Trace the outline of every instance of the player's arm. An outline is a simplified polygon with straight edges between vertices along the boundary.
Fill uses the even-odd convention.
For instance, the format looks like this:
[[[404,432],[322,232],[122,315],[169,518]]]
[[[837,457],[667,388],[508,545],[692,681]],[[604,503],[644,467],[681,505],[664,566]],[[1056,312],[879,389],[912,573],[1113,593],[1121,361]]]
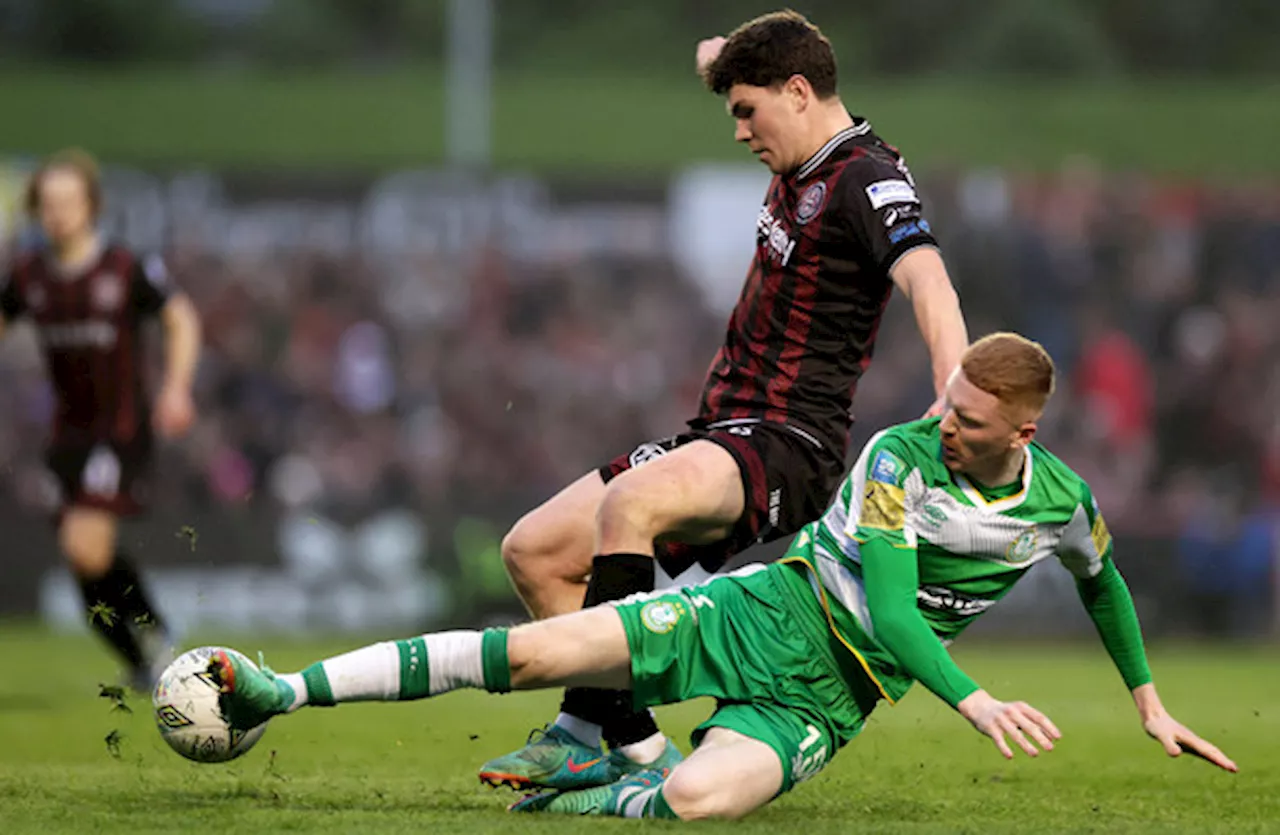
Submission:
[[[923,215],[923,206],[905,164],[896,165],[882,158],[867,156],[851,163],[842,174],[839,186],[841,222],[870,255],[876,268],[883,271],[911,302],[919,330],[931,356],[932,379],[938,400],[929,415],[937,413],[946,384],[968,344],[968,334],[958,297],[941,256],[929,222]]]
[[[1004,703],[993,698],[960,669],[919,611],[917,600],[919,577],[914,535],[906,527],[904,482],[907,475],[905,456],[890,448],[879,448],[869,454],[861,507],[854,529],[846,532],[858,542],[866,602],[875,639],[891,653],[905,672],[958,711],[981,732],[991,737],[1005,758],[1013,757],[1006,734],[1032,757],[1038,754],[1038,746],[1049,751],[1060,734],[1048,719],[1025,703]]]
[[[140,262],[135,272],[133,297],[135,304],[143,315],[158,315],[164,332],[165,371],[155,408],[155,421],[157,428],[163,435],[171,437],[184,433],[195,419],[192,391],[201,342],[201,328],[198,315],[188,295],[172,289],[164,264],[157,256],[150,256]]]
[[[958,298],[939,251],[931,246],[918,246],[903,254],[890,270],[890,278],[911,302],[918,328],[930,352],[932,374],[936,397],[941,398],[951,373],[958,366],[961,356],[968,345],[967,329]]]
[[[1178,756],[1185,751],[1201,757],[1231,772],[1238,768],[1220,749],[1199,737],[1172,717],[1163,706],[1152,679],[1135,605],[1128,587],[1113,560],[1114,543],[1092,496],[1088,490],[1064,536],[1061,560],[1076,577],[1078,593],[1109,655],[1130,691],[1144,728],[1150,736],[1160,742],[1170,756]]]
[[[160,316],[165,335],[165,370],[164,387],[178,389],[188,393],[192,390],[201,342],[201,328],[198,315],[189,297],[182,293],[174,293],[169,297],[161,311]]]
[[[9,322],[16,319],[25,313],[25,305],[17,286],[16,277],[12,271],[7,271],[0,275],[0,338],[3,338]]]

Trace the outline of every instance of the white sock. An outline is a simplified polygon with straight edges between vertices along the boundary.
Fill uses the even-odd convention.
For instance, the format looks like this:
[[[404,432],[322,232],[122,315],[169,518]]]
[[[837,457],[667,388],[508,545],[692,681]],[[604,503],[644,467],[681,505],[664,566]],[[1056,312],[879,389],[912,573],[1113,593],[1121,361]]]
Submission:
[[[582,719],[573,715],[561,712],[557,717],[554,724],[571,735],[582,744],[591,747],[600,747],[602,739],[602,726]]]
[[[287,712],[292,712],[307,704],[307,690],[305,682],[301,673],[277,674],[277,680],[282,682],[288,686],[292,691],[294,695],[293,701],[287,708]]]
[[[333,657],[322,662],[325,676],[334,702],[367,701],[389,701],[398,699],[400,690],[401,658],[395,642],[382,642]]]
[[[641,741],[621,746],[617,749],[634,762],[643,765],[651,763],[658,759],[666,749],[667,739],[663,733],[659,732]]]
[[[505,632],[498,630],[483,631],[456,631],[427,635],[405,640],[375,644],[313,664],[298,673],[279,676],[294,692],[292,711],[306,704],[325,706],[354,701],[404,701],[424,698],[464,687],[485,688],[499,693],[508,690]],[[485,658],[487,634],[498,639],[489,641],[488,649],[494,681],[486,682]]]

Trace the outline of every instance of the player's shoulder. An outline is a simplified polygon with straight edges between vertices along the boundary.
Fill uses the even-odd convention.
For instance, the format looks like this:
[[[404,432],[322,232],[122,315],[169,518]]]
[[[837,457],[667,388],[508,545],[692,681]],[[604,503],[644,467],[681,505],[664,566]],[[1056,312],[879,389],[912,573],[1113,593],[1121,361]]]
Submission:
[[[40,264],[43,260],[47,249],[39,243],[23,243],[10,255],[8,266],[8,272],[15,273],[26,270],[33,266]]]
[[[1084,478],[1039,442],[1032,442],[1029,447],[1033,467],[1036,492],[1046,499],[1072,507],[1081,503],[1092,505],[1092,492]]]
[[[920,471],[925,483],[932,483],[937,477],[944,477],[945,468],[941,463],[939,452],[940,437],[939,428],[940,419],[935,417],[893,425],[875,434],[866,445],[870,469],[895,470],[899,479],[903,479],[913,471]]]
[[[111,240],[104,244],[104,262],[123,264],[135,275],[140,275],[157,288],[164,289],[169,286],[169,272],[163,256],[158,252],[152,250],[135,248],[116,240]]]
[[[852,138],[844,150],[839,170],[834,177],[834,191],[838,199],[848,205],[869,204],[874,211],[890,204],[920,202],[913,177],[905,161],[895,148],[885,143],[877,136],[871,134]]]

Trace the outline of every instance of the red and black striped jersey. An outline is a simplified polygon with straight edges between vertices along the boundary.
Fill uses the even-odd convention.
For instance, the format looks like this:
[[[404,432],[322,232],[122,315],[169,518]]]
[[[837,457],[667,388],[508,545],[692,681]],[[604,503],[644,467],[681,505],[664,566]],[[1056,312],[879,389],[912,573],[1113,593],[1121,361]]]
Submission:
[[[34,324],[44,353],[56,398],[53,443],[77,445],[102,441],[127,442],[149,431],[149,410],[144,381],[143,322],[161,311],[170,296],[169,281],[163,262],[156,256],[139,257],[124,247],[108,244],[92,264],[73,273],[60,270],[45,253],[37,251],[20,255],[0,279],[0,313],[7,322],[26,315]]]
[[[876,334],[893,286],[889,273],[896,261],[916,246],[938,246],[922,210],[910,172],[898,151],[881,140],[866,121],[856,117],[852,126],[838,133],[794,173],[773,178],[757,220],[757,248],[742,292],[729,321],[725,341],[710,366],[694,426],[730,420],[754,420],[786,424],[812,434],[843,455],[847,447],[854,390],[872,356]]]

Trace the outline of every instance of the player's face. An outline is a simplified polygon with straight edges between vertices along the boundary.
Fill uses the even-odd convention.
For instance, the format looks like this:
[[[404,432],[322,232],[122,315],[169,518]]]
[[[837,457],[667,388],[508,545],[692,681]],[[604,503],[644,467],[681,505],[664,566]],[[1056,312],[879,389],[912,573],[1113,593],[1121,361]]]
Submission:
[[[973,385],[958,369],[949,381],[946,392],[945,409],[940,424],[943,462],[949,470],[964,474],[984,473],[999,469],[1010,453],[1023,447],[1034,434],[1034,424],[1027,422],[1016,423],[1010,419],[1009,410],[996,396]]]
[[[796,157],[796,149],[800,144],[797,135],[802,125],[798,115],[796,95],[787,84],[777,88],[737,84],[730,88],[727,98],[727,107],[735,122],[735,140],[746,144],[774,174],[786,174],[804,161]]]
[[[55,243],[67,241],[91,230],[93,223],[92,210],[87,185],[79,173],[69,168],[53,168],[43,174],[39,187],[39,221],[46,235]]]

